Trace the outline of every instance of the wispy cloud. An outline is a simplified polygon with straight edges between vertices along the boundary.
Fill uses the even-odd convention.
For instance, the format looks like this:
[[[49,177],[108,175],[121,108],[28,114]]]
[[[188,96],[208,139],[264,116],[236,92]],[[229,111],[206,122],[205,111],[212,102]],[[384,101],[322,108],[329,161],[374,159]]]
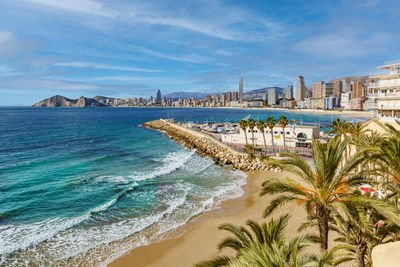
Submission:
[[[52,65],[57,66],[69,67],[78,68],[90,68],[99,69],[118,70],[122,71],[141,72],[151,72],[149,73],[158,72],[164,72],[161,70],[149,69],[141,68],[129,67],[100,64],[91,62],[61,62],[59,63],[55,63]]]
[[[0,30],[0,59],[8,59],[16,56],[20,56],[27,53],[32,52],[40,47],[39,42],[31,40],[24,40],[17,37],[10,31]]]
[[[47,6],[72,12],[78,12],[109,17],[117,17],[119,12],[114,11],[106,10],[101,2],[90,0],[67,0],[69,1],[61,0],[56,1],[52,0],[26,0],[26,1]]]
[[[215,1],[206,5],[197,2],[198,8],[192,10],[192,7],[181,3],[183,12],[170,11],[170,7],[169,3],[160,2],[156,4],[135,1],[127,3],[122,3],[118,1],[113,2],[112,7],[99,1],[91,0],[60,0],[56,1],[50,0],[24,0],[31,3],[65,11],[99,16],[113,19],[134,25],[141,24],[146,24],[181,29],[211,37],[226,40],[247,41],[262,40],[269,39],[276,34],[281,35],[283,32],[283,27],[279,23],[271,21],[265,17],[260,17],[239,8],[219,3],[219,1]],[[238,24],[246,25],[246,31],[242,31]],[[275,34],[257,34],[258,30]],[[253,29],[252,34],[248,34],[249,29]]]
[[[209,59],[209,58],[202,56],[201,56],[194,54],[182,56],[173,55],[142,47],[134,46],[133,45],[133,50],[141,52],[152,56],[170,60],[177,61],[195,63],[206,63]]]
[[[335,32],[325,33],[311,37],[300,42],[295,47],[295,49],[313,55],[322,57],[326,59],[329,58],[341,58],[352,57],[367,56],[372,53],[375,53],[385,47],[385,44],[389,43],[391,38],[388,34],[382,33],[378,33],[371,36],[366,36],[361,32],[349,29],[344,29]]]

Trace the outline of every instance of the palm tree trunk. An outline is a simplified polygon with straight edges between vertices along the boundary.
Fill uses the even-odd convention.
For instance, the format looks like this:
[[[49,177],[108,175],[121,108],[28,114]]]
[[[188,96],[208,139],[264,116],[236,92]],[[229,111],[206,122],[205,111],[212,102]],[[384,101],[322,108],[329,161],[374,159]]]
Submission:
[[[248,144],[247,135],[246,130],[248,129],[244,129],[245,138],[246,142],[246,147]]]
[[[284,150],[286,150],[286,145],[285,134],[285,130],[283,127],[283,138]]]
[[[356,249],[357,265],[359,267],[363,267],[367,266],[365,264],[365,260],[366,248],[364,247],[359,247]]]
[[[322,206],[320,206],[316,208],[316,210],[318,219],[318,226],[320,235],[320,239],[321,243],[320,245],[322,251],[326,251],[328,248],[328,234],[329,230],[328,226],[329,216],[329,211],[326,207]]]
[[[252,130],[252,142],[254,149],[255,147],[254,135],[254,131],[252,128],[251,132]]]
[[[275,151],[274,142],[273,131],[271,128],[271,140],[273,152],[274,157],[275,155]]]
[[[265,151],[267,151],[266,141],[265,136],[265,132],[263,132],[263,139]]]

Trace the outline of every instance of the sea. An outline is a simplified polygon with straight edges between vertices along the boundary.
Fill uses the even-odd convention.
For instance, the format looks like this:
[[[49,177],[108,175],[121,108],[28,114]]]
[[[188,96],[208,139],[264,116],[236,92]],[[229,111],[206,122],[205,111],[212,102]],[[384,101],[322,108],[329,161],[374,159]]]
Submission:
[[[192,220],[205,211],[219,208],[221,201],[239,197],[243,194],[242,186],[246,183],[246,174],[230,167],[217,165],[209,158],[200,156],[158,132],[140,127],[144,122],[161,118],[172,118],[177,121],[210,122],[235,122],[250,114],[255,119],[266,119],[269,115],[277,119],[282,115],[301,122],[319,123],[325,128],[333,120],[340,117],[349,121],[364,121],[364,119],[335,115],[299,113],[290,111],[196,108],[56,108],[0,107],[0,266],[43,266],[52,265],[63,266],[80,265],[103,266],[132,249],[151,243]]]

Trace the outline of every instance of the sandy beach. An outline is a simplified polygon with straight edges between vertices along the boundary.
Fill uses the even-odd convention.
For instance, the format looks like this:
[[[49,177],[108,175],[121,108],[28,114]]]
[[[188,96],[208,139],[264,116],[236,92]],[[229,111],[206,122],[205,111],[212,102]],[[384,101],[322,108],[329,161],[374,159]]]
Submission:
[[[268,195],[261,197],[259,195],[262,183],[269,177],[282,177],[287,175],[287,173],[268,171],[261,172],[249,173],[247,185],[244,187],[245,193],[242,197],[235,199],[223,202],[220,208],[216,210],[207,212],[190,222],[185,228],[179,230],[185,233],[179,237],[168,239],[163,241],[134,249],[127,254],[117,259],[109,265],[113,267],[132,266],[139,267],[143,266],[160,267],[171,266],[178,267],[191,266],[203,259],[208,259],[219,254],[216,246],[226,235],[226,233],[217,229],[218,225],[225,223],[243,224],[249,219],[253,219],[259,222],[263,221],[262,215],[266,206],[275,196]],[[285,206],[276,211],[272,216],[277,217],[288,212],[291,216],[286,232],[287,237],[292,237],[298,234],[297,230],[301,223],[306,219],[304,208],[294,203]],[[233,251],[225,250],[221,254],[228,254]],[[318,251],[318,245],[313,250]]]

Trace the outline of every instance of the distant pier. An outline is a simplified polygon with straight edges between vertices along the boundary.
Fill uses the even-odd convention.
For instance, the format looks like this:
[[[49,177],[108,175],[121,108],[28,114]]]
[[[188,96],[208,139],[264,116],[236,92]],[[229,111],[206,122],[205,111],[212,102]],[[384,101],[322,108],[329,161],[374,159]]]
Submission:
[[[144,127],[162,132],[174,140],[181,143],[186,147],[190,149],[196,149],[197,153],[202,156],[207,156],[214,160],[217,164],[224,165],[232,165],[233,168],[244,171],[268,170],[272,169],[271,167],[266,165],[263,161],[258,158],[249,158],[248,154],[237,151],[217,140],[209,135],[192,129],[186,128],[172,121],[172,120],[162,119],[158,120],[147,122],[142,125]]]

